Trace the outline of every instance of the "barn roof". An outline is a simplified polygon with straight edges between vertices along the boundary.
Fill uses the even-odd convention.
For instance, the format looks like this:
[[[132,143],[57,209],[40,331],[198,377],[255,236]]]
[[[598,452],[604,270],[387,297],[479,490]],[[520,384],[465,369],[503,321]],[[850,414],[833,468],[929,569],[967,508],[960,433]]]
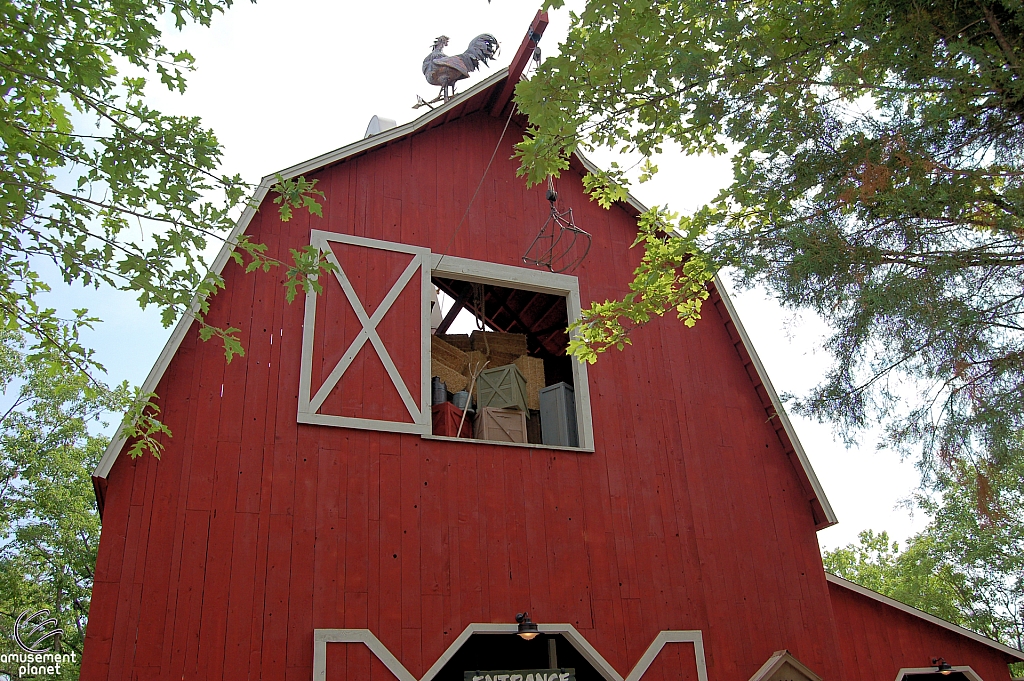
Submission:
[[[877,602],[896,609],[904,613],[970,639],[1010,656],[1019,661],[1024,661],[1024,652],[1010,647],[952,623],[888,597],[830,573],[826,573],[826,580],[831,584],[845,589]]]
[[[213,272],[221,274],[230,257],[233,245],[246,228],[273,185],[282,179],[289,179],[308,174],[388,145],[478,111],[487,111],[495,116],[508,111],[507,104],[511,91],[507,85],[508,67],[484,79],[444,104],[409,122],[263,177],[252,200],[237,222],[211,266]],[[779,398],[718,276],[708,286],[711,296],[708,301],[718,309],[764,408],[799,477],[813,511],[816,528],[822,529],[838,522]],[[191,325],[192,314],[185,314],[178,322],[142,386],[143,393],[154,392]],[[122,428],[118,428],[93,474],[98,494],[103,489],[105,480],[126,441]],[[579,173],[598,170],[595,165],[577,152],[571,166]],[[634,197],[630,195],[621,207],[637,215],[648,209]],[[193,302],[193,310],[198,308],[198,302]]]

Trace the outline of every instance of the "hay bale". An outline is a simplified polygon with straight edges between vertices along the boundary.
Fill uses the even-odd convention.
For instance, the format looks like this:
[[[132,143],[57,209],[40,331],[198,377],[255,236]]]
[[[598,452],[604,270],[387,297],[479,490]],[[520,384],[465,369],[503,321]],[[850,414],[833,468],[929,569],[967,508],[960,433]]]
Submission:
[[[490,363],[489,367],[503,366],[513,364],[520,355],[502,351],[492,350],[492,351],[489,357]]]
[[[527,381],[527,407],[531,410],[539,410],[540,406],[539,397],[539,391],[546,386],[543,359],[526,355],[522,355],[513,362]]]
[[[466,353],[435,335],[431,335],[431,356],[432,360],[445,365],[456,373],[461,374],[465,367],[468,360]]]
[[[445,341],[447,343],[456,347],[464,352],[469,352],[472,348],[470,334],[438,334],[438,337]]]
[[[466,353],[467,357],[467,363],[463,373],[463,374],[470,378],[472,370],[478,370],[483,367],[484,363],[488,361],[488,357],[482,352],[473,350]]]
[[[525,334],[497,332],[485,332],[474,330],[471,339],[472,349],[484,352],[489,355],[495,352],[499,352],[512,355],[514,358],[527,353],[527,342]]]
[[[465,376],[444,364],[432,358],[431,365],[431,373],[432,377],[439,377],[445,384],[448,391],[452,393],[458,392],[465,389],[470,381]]]
[[[486,367],[490,367],[489,360],[485,354],[479,351],[471,351],[467,353],[467,365],[463,373],[466,378],[471,381],[473,371],[481,371]],[[474,384],[473,391],[473,399],[476,400],[478,396],[478,387]]]

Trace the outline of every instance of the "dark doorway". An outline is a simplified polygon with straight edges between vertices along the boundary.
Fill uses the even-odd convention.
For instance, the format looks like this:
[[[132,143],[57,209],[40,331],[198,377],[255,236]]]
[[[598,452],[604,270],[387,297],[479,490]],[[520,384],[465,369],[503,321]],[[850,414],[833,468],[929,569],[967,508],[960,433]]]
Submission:
[[[968,677],[961,672],[953,672],[947,675],[936,672],[931,673],[911,674],[905,675],[904,678],[907,681],[969,681]]]
[[[542,634],[529,641],[524,640],[517,634],[473,634],[435,677],[435,681],[463,681],[465,671],[548,669],[548,639],[556,640],[558,668],[574,668],[577,681],[605,681],[596,669],[560,634]]]

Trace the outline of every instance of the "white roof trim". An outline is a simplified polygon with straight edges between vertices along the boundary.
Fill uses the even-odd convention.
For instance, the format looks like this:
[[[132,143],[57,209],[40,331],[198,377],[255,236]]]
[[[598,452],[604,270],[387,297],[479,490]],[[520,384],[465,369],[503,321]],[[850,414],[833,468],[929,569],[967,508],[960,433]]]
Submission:
[[[229,258],[235,239],[244,232],[259,206],[279,177],[290,179],[409,135],[450,112],[480,92],[492,86],[508,75],[507,67],[485,78],[439,107],[407,123],[348,145],[264,177],[250,202],[226,240],[211,267],[211,271],[220,275]],[[791,441],[800,463],[831,525],[838,521],[834,513],[765,370],[758,357],[721,282],[716,275],[715,284],[758,374]],[[185,314],[178,322],[142,386],[143,393],[154,392],[193,321],[190,314]],[[120,425],[93,473],[93,477],[106,478],[126,441]],[[627,194],[627,203],[642,213],[649,209],[631,194]],[[574,153],[589,172],[597,172],[599,168],[579,152]],[[197,309],[198,300],[192,303],[190,313]]]
[[[447,102],[410,122],[327,153],[264,177],[247,207],[243,212],[212,263],[210,270],[220,275],[229,258],[238,237],[243,233],[272,186],[278,181],[278,176],[288,179],[307,173],[412,133],[449,112],[473,96],[504,78],[508,72],[507,66]],[[143,393],[154,392],[193,321],[191,314],[198,308],[199,302],[197,298],[190,306],[189,312],[180,318],[141,387]],[[126,441],[123,425],[120,424],[93,473],[93,477],[106,478]]]
[[[791,422],[746,331],[721,280],[716,274],[714,281],[717,290],[734,324],[744,346],[749,354],[753,365],[789,438],[794,450],[830,525],[838,523],[838,519],[830,504]]]
[[[775,652],[754,674],[749,681],[767,681],[772,675],[781,670],[787,664],[797,672],[805,677],[809,681],[822,681],[821,677],[815,673],[791,654],[789,651],[784,649]]]
[[[508,68],[506,67],[479,82],[464,92],[457,95],[446,103],[407,123],[326,153],[268,176],[264,180],[273,180],[279,175],[287,179],[311,172],[349,157],[406,136],[442,117],[481,91],[490,87],[508,75]]]
[[[143,394],[154,393],[172,359],[194,320],[192,315],[198,308],[201,301],[197,298],[191,302],[188,312],[180,318],[155,363],[140,388]],[[264,179],[259,186],[218,253],[209,270],[220,276],[228,260],[239,235],[243,233],[273,184],[273,180]],[[93,473],[94,477],[107,478],[113,464],[127,440],[124,434],[123,422],[115,433]]]
[[[773,386],[766,370],[760,359],[720,278],[716,274],[714,283],[746,350],[749,354],[753,365],[791,442],[800,464],[810,483],[813,491],[822,507],[829,525],[838,524],[838,519],[830,504],[791,422]],[[642,214],[649,209],[631,194],[627,194],[627,203]],[[599,168],[577,151],[576,156],[590,173],[598,172]]]
[[[997,650],[1024,662],[1024,652],[1020,651],[988,638],[976,632],[969,630],[917,609],[830,573],[826,573],[827,581],[855,592],[866,597],[897,609],[908,614]]]

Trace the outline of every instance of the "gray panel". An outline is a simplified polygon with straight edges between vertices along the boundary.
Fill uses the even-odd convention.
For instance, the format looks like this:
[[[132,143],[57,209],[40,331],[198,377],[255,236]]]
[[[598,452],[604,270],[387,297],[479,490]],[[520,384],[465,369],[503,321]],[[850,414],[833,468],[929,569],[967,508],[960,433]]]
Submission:
[[[578,447],[579,443],[574,388],[566,383],[562,382],[539,390],[541,426],[543,444],[563,446]]]

